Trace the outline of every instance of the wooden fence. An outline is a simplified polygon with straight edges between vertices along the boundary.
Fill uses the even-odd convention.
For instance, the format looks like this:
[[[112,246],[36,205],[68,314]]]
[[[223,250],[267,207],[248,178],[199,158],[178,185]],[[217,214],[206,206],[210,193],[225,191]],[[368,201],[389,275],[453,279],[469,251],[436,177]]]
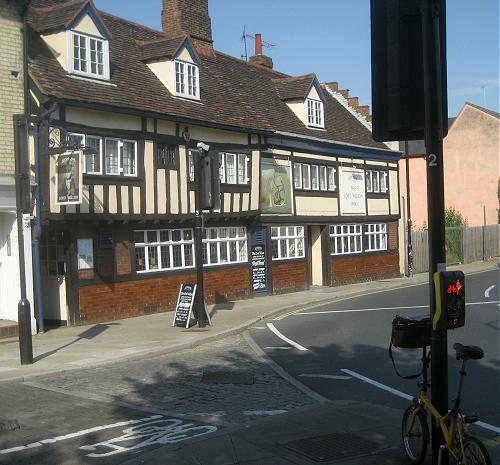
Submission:
[[[500,256],[500,225],[490,225],[482,227],[452,227],[446,228],[446,260],[448,265],[466,263],[485,260],[489,260]],[[427,272],[429,270],[428,251],[429,245],[428,234],[428,230],[418,230],[412,232],[413,266],[413,273]]]

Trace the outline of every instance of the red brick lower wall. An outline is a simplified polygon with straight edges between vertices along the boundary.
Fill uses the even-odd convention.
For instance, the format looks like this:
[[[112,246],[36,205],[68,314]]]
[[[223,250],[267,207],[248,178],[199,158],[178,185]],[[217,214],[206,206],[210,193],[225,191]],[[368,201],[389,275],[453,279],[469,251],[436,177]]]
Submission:
[[[331,263],[331,285],[337,285],[355,283],[399,276],[400,272],[399,267],[399,255],[397,251],[390,251],[384,253],[369,255],[365,254],[346,257],[340,257],[332,258]]]
[[[298,291],[307,289],[307,274],[306,261],[301,262],[285,262],[277,264],[273,262],[272,269],[272,280],[273,292],[276,294],[280,294]]]
[[[169,275],[158,277],[116,282],[111,284],[98,284],[81,287],[79,291],[80,317],[81,324],[86,324],[138,316],[146,314],[174,310],[176,304],[181,283],[197,282],[195,273]],[[249,268],[245,266],[205,272],[204,286],[207,304],[241,299],[250,297]]]

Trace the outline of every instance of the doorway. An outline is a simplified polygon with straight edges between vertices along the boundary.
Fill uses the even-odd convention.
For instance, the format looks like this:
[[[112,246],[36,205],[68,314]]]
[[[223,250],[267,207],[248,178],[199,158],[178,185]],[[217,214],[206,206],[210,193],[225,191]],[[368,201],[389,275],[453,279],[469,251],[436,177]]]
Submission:
[[[322,232],[325,226],[317,225],[312,225],[308,227],[309,245],[309,258],[310,280],[309,284],[313,286],[324,286],[323,265]]]

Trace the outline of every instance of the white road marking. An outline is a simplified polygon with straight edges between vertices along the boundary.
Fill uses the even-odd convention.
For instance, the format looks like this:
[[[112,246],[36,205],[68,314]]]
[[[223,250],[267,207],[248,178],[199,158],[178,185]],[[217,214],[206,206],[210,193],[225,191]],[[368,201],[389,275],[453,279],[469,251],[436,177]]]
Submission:
[[[490,296],[490,291],[494,289],[495,287],[495,285],[493,285],[489,287],[485,290],[484,295],[485,298],[489,298]]]
[[[314,378],[326,379],[347,380],[348,380],[353,378],[350,376],[333,375],[315,374],[300,374],[299,377]]]
[[[350,375],[362,381],[398,396],[411,401],[414,397],[407,394],[366,377],[360,374],[347,369],[341,369],[341,371]],[[500,428],[496,426],[480,421],[479,421],[474,424],[488,430],[498,433],[500,433]]]
[[[267,323],[268,328],[276,335],[283,340],[297,349],[301,351],[308,351],[308,349],[293,341],[285,336],[277,330],[273,323]]]
[[[24,450],[40,447],[45,444],[49,444],[86,435],[92,433],[108,429],[131,425],[134,425],[159,419],[164,417],[161,415],[155,415],[137,420],[131,420],[95,427],[64,435],[42,440],[31,444],[0,450],[0,455],[3,455]]]
[[[293,348],[289,346],[282,346],[280,347],[266,347],[263,349],[268,350],[290,350]]]
[[[430,307],[427,305],[422,305],[420,306],[404,306],[390,307],[368,308],[361,309],[339,310],[316,311],[314,312],[299,312],[291,314],[290,316],[297,315],[309,315],[320,314],[343,313],[366,312],[374,311],[389,310],[403,310],[424,308],[428,309]],[[484,302],[478,302],[466,303],[466,306],[470,306],[500,303],[500,301],[486,301]]]

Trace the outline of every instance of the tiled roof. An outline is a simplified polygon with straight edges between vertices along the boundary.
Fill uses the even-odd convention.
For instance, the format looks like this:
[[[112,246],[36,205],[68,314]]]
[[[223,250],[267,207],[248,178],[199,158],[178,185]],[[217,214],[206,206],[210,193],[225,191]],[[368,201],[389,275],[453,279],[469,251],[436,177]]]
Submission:
[[[356,120],[352,114],[324,91],[325,130],[314,130],[307,128],[282,100],[283,95],[290,95],[295,85],[301,90],[312,83],[315,75],[286,79],[287,84],[283,85],[285,75],[273,70],[251,64],[219,52],[209,56],[200,55],[200,85],[201,103],[173,97],[166,88],[142,60],[160,51],[169,53],[176,43],[168,41],[163,33],[116,17],[100,11],[100,16],[113,38],[110,42],[110,83],[102,83],[79,79],[68,75],[37,33],[32,33],[30,39],[30,75],[44,95],[71,102],[133,110],[198,122],[263,132],[285,132],[382,149],[388,148],[383,144],[373,141],[370,131]],[[34,0],[38,2],[49,2],[54,0]],[[143,47],[137,47],[138,41]]]
[[[138,46],[141,59],[145,61],[161,58],[169,58],[174,55],[187,37],[186,35],[173,38],[163,38],[159,40],[147,41],[138,41],[136,42]]]
[[[300,98],[305,99],[315,79],[315,74],[308,74],[308,75],[297,77],[285,77],[275,80],[275,84],[277,92],[281,99],[285,100],[292,99],[298,99]]]
[[[39,32],[47,32],[52,30],[63,29],[73,20],[88,2],[88,0],[76,0],[59,4],[53,1],[41,2],[37,2],[37,5],[41,3],[42,6],[35,8],[33,7],[29,8],[28,18],[28,22],[32,28]]]

